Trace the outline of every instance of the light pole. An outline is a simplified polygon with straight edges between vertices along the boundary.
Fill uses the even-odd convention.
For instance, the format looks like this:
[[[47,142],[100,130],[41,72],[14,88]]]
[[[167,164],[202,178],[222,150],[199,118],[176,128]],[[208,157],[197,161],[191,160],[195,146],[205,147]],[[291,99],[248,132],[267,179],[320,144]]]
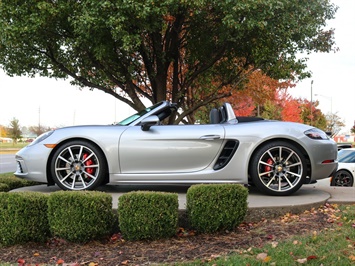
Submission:
[[[330,112],[332,115],[332,97],[331,96],[327,96],[320,94],[315,94],[315,96],[320,96],[328,99],[329,101],[330,99]]]

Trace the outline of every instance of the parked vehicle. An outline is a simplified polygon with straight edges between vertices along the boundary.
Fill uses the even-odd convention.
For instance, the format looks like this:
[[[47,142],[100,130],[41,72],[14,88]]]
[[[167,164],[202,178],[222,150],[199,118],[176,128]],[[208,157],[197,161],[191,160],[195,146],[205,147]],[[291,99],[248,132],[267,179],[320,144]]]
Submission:
[[[337,143],[338,150],[344,149],[347,148],[352,148],[353,147],[352,143]]]
[[[337,170],[335,174],[331,179],[331,186],[337,186],[350,187],[355,186],[354,178],[355,168],[355,148],[347,148],[339,150],[338,155],[338,166]]]
[[[16,176],[52,185],[56,184],[64,190],[92,190],[103,184],[144,183],[158,184],[235,183],[255,185],[261,192],[271,195],[289,195],[297,191],[304,184],[328,177],[337,169],[337,144],[324,132],[311,126],[297,123],[266,120],[260,118],[236,117],[230,104],[226,103],[219,108],[212,109],[210,113],[210,124],[186,125],[165,125],[164,120],[178,111],[176,104],[162,101],[114,125],[78,126],[62,128],[45,133],[16,154],[17,165]]]

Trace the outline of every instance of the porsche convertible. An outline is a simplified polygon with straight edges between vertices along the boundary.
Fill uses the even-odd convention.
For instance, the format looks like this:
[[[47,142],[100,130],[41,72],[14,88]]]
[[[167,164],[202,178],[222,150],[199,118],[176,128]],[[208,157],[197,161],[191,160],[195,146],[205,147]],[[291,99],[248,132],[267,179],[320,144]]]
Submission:
[[[14,176],[58,186],[64,190],[92,190],[104,184],[182,184],[211,183],[237,183],[256,187],[261,193],[277,196],[284,196],[292,194],[300,189],[302,185],[331,176],[337,168],[337,145],[326,133],[314,127],[305,124],[268,120],[256,117],[236,117],[231,105],[227,103],[210,111],[208,124],[171,125],[165,121],[178,110],[176,105],[167,101],[163,101],[145,109],[116,124],[66,127],[44,133],[16,154],[17,169]]]

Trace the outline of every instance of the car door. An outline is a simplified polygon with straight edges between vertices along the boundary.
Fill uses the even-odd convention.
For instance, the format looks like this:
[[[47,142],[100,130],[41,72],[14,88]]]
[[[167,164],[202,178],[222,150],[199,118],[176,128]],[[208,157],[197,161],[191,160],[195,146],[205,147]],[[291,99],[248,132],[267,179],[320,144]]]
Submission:
[[[140,126],[133,126],[124,131],[119,142],[119,157],[121,168],[121,173],[125,174],[160,173],[182,173],[199,171],[208,167],[217,155],[223,142],[224,136],[224,127],[221,125],[157,125],[152,127],[147,131],[143,131]]]

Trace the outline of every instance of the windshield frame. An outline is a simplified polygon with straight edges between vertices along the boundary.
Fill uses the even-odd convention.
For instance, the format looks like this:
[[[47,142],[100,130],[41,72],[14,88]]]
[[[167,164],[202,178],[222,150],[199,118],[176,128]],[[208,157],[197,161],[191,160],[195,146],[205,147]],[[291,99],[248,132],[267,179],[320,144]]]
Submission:
[[[141,120],[150,115],[154,113],[158,110],[164,108],[169,103],[165,101],[163,101],[158,103],[144,109],[128,117],[117,123],[115,124],[117,125],[126,126],[130,126],[139,124]]]

